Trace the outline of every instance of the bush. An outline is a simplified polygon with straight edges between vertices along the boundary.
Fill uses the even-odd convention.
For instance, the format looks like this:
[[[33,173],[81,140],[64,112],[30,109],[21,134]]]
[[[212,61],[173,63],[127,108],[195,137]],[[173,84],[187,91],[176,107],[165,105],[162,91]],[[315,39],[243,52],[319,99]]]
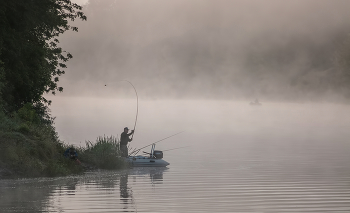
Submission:
[[[78,156],[82,163],[86,163],[94,167],[105,169],[117,169],[124,168],[126,165],[124,160],[122,159],[121,154],[119,147],[119,140],[113,136],[107,137],[105,136],[101,137],[101,136],[97,138],[95,145],[89,141],[86,142],[86,147],[82,147],[78,148]]]
[[[37,115],[36,112],[33,108],[33,105],[30,103],[26,103],[23,107],[18,110],[17,113],[18,117],[25,121],[30,122],[36,123],[40,120],[39,119]]]
[[[35,111],[27,105],[11,116],[0,111],[0,171],[3,170],[9,171],[10,175],[16,177],[57,176],[75,174],[83,172],[83,168],[75,163],[63,157],[64,146],[59,140],[54,128],[51,124],[45,123],[41,121]]]
[[[28,125],[24,123],[22,123],[22,125],[21,123],[17,129],[17,131],[26,134],[24,133],[29,133],[30,130]]]

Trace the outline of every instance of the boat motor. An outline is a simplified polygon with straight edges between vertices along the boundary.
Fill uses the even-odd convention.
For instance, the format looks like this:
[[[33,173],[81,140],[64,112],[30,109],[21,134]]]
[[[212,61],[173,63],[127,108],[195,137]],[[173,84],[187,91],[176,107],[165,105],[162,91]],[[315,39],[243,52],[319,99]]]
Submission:
[[[163,157],[163,152],[158,150],[154,150],[153,154],[154,158],[158,159],[162,159]]]
[[[152,144],[150,156],[150,158],[162,159],[163,157],[163,152],[158,150],[155,150],[155,144]]]

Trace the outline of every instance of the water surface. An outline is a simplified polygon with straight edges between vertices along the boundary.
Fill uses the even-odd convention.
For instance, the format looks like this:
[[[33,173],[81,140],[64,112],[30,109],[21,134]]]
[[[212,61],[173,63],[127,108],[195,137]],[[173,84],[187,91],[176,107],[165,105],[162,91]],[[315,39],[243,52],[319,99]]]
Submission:
[[[349,107],[342,105],[289,104],[267,103],[260,107],[250,106],[246,103],[198,101],[143,101],[139,117],[138,131],[132,144],[135,147],[151,143],[174,133],[186,130],[181,134],[159,143],[156,147],[162,150],[185,146],[190,147],[164,152],[164,158],[171,164],[166,168],[134,168],[118,171],[92,171],[79,176],[10,180],[0,180],[0,212],[265,212],[350,212],[350,159],[349,134],[350,120]],[[78,145],[86,139],[93,140],[95,135],[114,133],[126,126],[132,126],[134,115],[134,102],[100,102],[92,106],[78,101],[72,105],[78,108],[53,108],[53,112],[57,115],[56,123],[59,134],[69,138],[73,138]],[[119,113],[128,108],[132,113]]]

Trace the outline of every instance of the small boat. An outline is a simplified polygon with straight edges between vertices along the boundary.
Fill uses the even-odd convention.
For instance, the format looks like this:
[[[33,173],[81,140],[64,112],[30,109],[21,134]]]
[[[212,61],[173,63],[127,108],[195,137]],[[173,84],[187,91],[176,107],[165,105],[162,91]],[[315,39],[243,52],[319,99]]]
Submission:
[[[256,100],[252,102],[250,102],[250,105],[262,105],[259,101],[258,99],[254,99]]]
[[[263,104],[259,103],[250,102],[250,105],[256,105],[259,106]]]
[[[169,163],[161,158],[163,158],[163,152],[158,150],[155,150],[155,144],[152,144],[151,152],[150,153],[144,152],[150,155],[146,156],[139,155],[135,156],[128,156],[126,159],[127,162],[133,167],[165,167],[169,165]]]

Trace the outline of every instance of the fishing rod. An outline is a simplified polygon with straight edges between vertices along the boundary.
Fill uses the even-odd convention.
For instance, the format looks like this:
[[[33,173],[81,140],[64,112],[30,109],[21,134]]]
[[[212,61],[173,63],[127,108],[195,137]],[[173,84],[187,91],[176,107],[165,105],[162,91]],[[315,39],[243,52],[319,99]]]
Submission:
[[[162,152],[174,150],[184,148],[191,147],[189,146],[186,146],[182,147],[174,148],[166,150],[162,150]]]
[[[133,130],[134,130],[135,133],[136,126],[138,115],[138,95],[136,89],[133,84],[129,81],[127,80],[122,80],[128,82],[133,88],[135,92],[137,100],[137,105],[136,116]],[[134,134],[132,134],[131,139],[132,140],[134,136]]]
[[[137,91],[135,87],[130,81],[126,80],[122,80],[120,81],[125,81],[129,83],[133,88],[135,92],[136,96],[137,103],[136,116],[133,130],[135,131],[137,122],[138,114],[138,95]],[[134,135],[133,133],[131,139],[133,139]],[[107,86],[107,84],[104,85]]]
[[[129,83],[133,88],[135,92],[136,96],[137,104],[136,115],[133,131],[135,132],[137,122],[138,114],[138,96],[137,91],[135,87],[130,81],[126,80],[122,80],[120,81],[125,81]],[[134,134],[134,132],[131,137],[131,140],[133,140]],[[133,148],[130,148],[130,145],[126,148],[131,149]],[[105,84],[105,88],[107,85],[108,84]],[[133,153],[135,151],[134,149]]]
[[[185,131],[182,131],[177,133],[162,139],[157,141],[145,146],[140,148],[136,150],[131,153],[130,154],[130,155],[134,154],[134,156],[141,150],[154,144],[162,141],[169,138],[184,132]]]
[[[182,147],[174,148],[166,150],[162,150],[162,152],[175,150],[178,149],[190,147],[191,146],[186,146]],[[151,153],[143,151],[143,153],[147,154],[151,154]]]

